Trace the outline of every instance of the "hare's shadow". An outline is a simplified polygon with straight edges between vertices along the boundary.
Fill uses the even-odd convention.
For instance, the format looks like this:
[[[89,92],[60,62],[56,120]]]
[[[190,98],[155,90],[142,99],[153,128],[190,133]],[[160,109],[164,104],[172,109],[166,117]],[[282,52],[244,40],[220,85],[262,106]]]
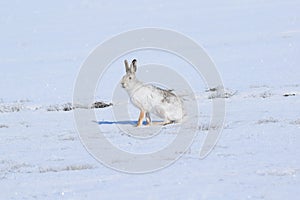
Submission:
[[[96,122],[100,125],[109,125],[113,124],[126,125],[133,125],[137,124],[137,121],[131,120],[133,121],[128,120],[126,121],[98,121]],[[143,123],[144,125],[144,122]]]
[[[136,120],[127,120],[123,121],[96,121],[97,124],[102,125],[109,125],[113,124],[122,125],[136,125],[138,121]],[[143,125],[146,125],[146,121],[143,121]],[[158,121],[154,120],[156,121],[151,121],[154,122],[161,122],[163,121]]]

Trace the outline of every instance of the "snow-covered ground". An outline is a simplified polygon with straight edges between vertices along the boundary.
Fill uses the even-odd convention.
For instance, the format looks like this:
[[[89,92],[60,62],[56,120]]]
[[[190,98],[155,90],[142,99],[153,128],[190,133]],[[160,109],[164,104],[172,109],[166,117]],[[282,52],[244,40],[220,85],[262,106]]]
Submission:
[[[82,1],[51,1],[45,2],[23,1],[4,1],[0,2],[0,149],[0,199],[175,199],[296,199],[300,194],[300,109],[300,56],[300,2],[295,0],[283,1],[195,1],[139,1],[133,2],[80,0]],[[118,33],[141,27],[160,27],[178,31],[190,37],[203,46],[215,63],[223,80],[225,87],[232,96],[226,99],[226,118],[223,132],[214,150],[204,159],[199,159],[199,149],[208,130],[211,110],[211,100],[202,81],[194,86],[200,110],[199,127],[197,136],[189,151],[173,165],[156,172],[138,175],[121,173],[106,167],[98,162],[89,154],[81,143],[75,127],[73,111],[63,111],[64,105],[72,101],[73,87],[81,65],[91,51],[100,43]],[[120,71],[108,78],[96,95],[96,100],[111,102],[110,92],[124,73],[124,65],[120,62]],[[133,56],[137,57],[141,63],[164,61],[176,67],[179,63],[160,52],[135,52],[129,59]],[[134,151],[145,151],[140,140],[134,142],[115,131],[105,135],[120,146]],[[101,123],[101,121],[112,122],[111,107],[96,110],[100,128],[114,131],[115,123]],[[162,140],[157,146],[163,145],[166,140]]]

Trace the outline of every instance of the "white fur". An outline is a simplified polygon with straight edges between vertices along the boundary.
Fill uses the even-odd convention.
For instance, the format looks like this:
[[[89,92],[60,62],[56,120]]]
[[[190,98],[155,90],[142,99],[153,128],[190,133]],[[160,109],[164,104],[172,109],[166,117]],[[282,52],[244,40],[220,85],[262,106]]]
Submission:
[[[150,117],[150,113],[152,113],[164,120],[164,124],[175,122],[181,122],[183,115],[183,108],[181,99],[177,96],[170,90],[166,90],[162,89],[150,84],[145,84],[136,79],[135,73],[137,68],[136,64],[136,60],[133,60],[129,68],[128,62],[125,60],[126,75],[123,76],[121,83],[122,87],[127,91],[131,101],[136,107],[140,109],[141,112],[145,112],[147,121],[151,121]]]

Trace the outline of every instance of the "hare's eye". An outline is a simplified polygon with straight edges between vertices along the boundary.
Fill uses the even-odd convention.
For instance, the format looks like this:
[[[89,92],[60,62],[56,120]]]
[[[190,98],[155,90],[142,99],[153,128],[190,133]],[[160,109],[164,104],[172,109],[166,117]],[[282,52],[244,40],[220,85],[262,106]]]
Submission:
[[[130,81],[132,78],[133,77],[129,77]]]

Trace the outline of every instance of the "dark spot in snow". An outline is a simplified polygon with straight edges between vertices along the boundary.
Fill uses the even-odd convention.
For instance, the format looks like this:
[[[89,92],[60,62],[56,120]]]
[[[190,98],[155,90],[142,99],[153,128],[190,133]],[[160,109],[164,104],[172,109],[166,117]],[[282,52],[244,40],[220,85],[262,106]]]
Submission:
[[[285,97],[292,96],[294,96],[297,94],[293,93],[287,93],[282,95]]]
[[[9,128],[7,125],[2,124],[1,123],[0,128]]]
[[[95,102],[94,104],[93,102],[92,108],[103,108],[108,107],[114,105],[112,103],[106,104],[108,103],[100,102]]]

